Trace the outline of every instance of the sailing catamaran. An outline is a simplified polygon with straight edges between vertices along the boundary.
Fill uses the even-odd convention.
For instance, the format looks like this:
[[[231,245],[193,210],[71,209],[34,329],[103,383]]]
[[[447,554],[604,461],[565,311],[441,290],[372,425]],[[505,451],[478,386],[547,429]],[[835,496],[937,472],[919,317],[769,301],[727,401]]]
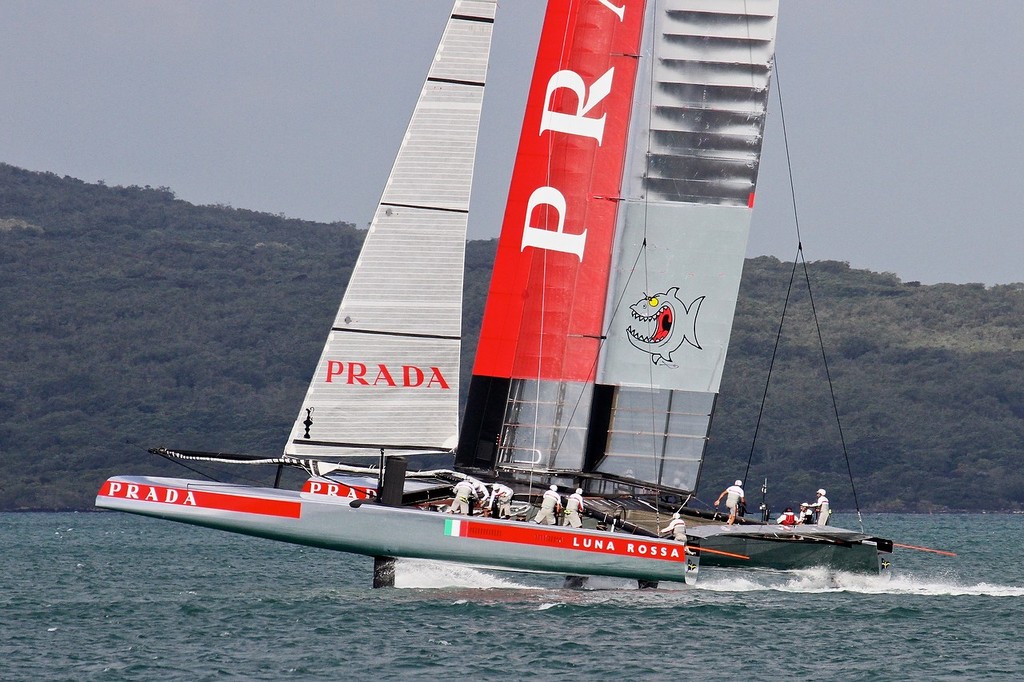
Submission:
[[[658,536],[696,487],[729,339],[749,227],[774,53],[777,0],[551,0],[547,7],[461,432],[458,427],[462,273],[469,200],[495,0],[457,0],[311,383],[281,457],[263,458],[159,449],[157,453],[173,458],[296,466],[310,474],[301,491],[140,476],[113,476],[99,490],[96,506],[376,557],[375,584],[389,584],[394,557],[441,559],[492,568],[632,578],[646,585],[662,581],[693,582],[702,558],[741,562],[783,554],[801,561],[877,572],[885,542],[851,531],[784,532],[777,526],[723,530],[720,523],[692,529],[686,544]],[[468,478],[508,484],[522,503],[536,502],[549,486],[583,490],[588,523],[582,528],[537,525],[519,520],[439,513],[457,482]],[[454,469],[407,472],[407,459],[419,454],[455,452]]]

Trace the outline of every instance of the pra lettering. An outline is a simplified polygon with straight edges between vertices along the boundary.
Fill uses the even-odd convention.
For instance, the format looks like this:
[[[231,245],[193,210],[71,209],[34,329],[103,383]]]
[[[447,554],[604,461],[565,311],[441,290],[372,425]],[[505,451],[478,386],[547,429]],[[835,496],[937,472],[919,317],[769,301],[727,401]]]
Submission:
[[[359,489],[348,486],[331,483],[326,484],[318,481],[309,481],[308,493],[337,497],[356,499],[370,499],[371,495],[369,490]]]
[[[197,506],[196,500],[192,491],[135,484],[124,484],[120,482],[111,481],[106,496],[127,499],[193,506]]]
[[[548,80],[538,134],[549,133],[591,139],[599,146],[603,143],[607,113],[595,115],[595,111],[613,91],[614,79],[614,66],[588,84],[579,73],[566,69],[555,72]],[[532,192],[527,203],[523,223],[524,227],[520,251],[532,248],[574,254],[582,263],[586,244],[587,228],[575,233],[565,232],[567,202],[563,193],[556,187],[542,186]],[[555,229],[533,226],[534,211],[542,206],[558,217]],[[576,102],[575,111],[557,111],[553,109],[556,93],[567,90],[573,96],[565,100]],[[624,20],[625,5],[617,6],[606,0],[599,0],[600,4],[616,15],[620,23]]]
[[[429,372],[415,365],[403,365],[399,368],[389,368],[385,363],[377,363],[375,366],[360,362],[346,362],[335,360],[327,360],[325,383],[335,383],[335,379],[348,385],[367,386],[380,386],[396,388],[437,388],[443,390],[450,390],[449,384],[438,367],[429,367]]]

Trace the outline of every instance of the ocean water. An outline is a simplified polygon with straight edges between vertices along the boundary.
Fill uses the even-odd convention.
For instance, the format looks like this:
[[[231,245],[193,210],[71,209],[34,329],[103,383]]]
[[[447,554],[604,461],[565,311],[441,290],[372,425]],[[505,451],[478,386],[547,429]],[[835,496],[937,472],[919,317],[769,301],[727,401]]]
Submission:
[[[487,572],[424,561],[399,562],[396,589],[371,589],[372,560],[117,513],[0,514],[0,680],[294,680],[431,679],[515,680],[559,677],[578,680],[664,679],[823,680],[1024,680],[1024,515],[867,515],[866,530],[906,544],[956,551],[957,558],[898,548],[895,573],[887,579],[811,571],[789,572],[703,569],[697,588],[673,585],[642,592],[626,580],[592,579],[586,590],[562,590],[559,577]],[[837,515],[837,524],[857,528],[856,519]]]

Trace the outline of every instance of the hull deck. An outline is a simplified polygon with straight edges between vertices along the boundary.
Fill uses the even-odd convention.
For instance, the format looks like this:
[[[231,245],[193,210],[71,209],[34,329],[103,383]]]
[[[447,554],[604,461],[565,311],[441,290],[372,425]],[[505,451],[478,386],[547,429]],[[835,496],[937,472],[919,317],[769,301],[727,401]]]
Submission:
[[[827,527],[788,528],[777,525],[705,525],[692,527],[687,534],[700,539],[701,547],[718,551],[707,553],[704,565],[716,567],[763,568],[786,570],[820,567],[847,572],[875,574],[886,572],[891,568],[890,550],[883,549],[884,541],[850,530]],[[727,554],[741,554],[751,557],[743,561],[732,558]]]
[[[610,532],[439,513],[408,507],[392,507],[364,500],[305,492],[156,477],[120,476],[107,479],[97,495],[95,506],[298,544],[377,557],[420,558],[462,563],[481,567],[573,575],[600,575],[648,581],[695,582],[700,556],[688,553],[682,543]]]

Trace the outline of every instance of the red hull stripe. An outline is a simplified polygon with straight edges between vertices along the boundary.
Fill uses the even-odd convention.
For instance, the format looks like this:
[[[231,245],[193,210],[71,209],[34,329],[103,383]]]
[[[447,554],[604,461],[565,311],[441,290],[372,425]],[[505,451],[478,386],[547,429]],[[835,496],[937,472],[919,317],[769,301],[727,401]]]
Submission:
[[[100,496],[143,502],[170,504],[180,506],[291,518],[301,518],[301,502],[229,494],[198,489],[169,487],[112,480],[107,480],[98,492]]]
[[[446,535],[535,546],[677,562],[686,564],[687,559],[684,546],[680,543],[668,543],[637,538],[615,537],[601,537],[593,535],[546,529],[540,525],[527,523],[513,526],[483,523],[460,519],[449,519],[446,524]]]

